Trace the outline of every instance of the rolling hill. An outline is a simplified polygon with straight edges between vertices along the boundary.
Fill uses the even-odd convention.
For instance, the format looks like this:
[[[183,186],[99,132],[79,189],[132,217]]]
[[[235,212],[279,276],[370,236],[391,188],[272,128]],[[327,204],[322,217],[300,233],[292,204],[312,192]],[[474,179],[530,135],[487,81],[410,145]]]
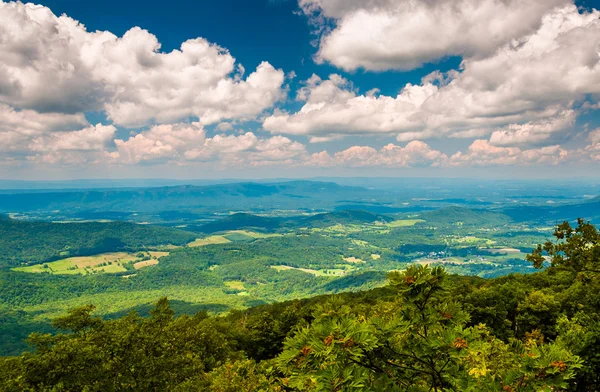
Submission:
[[[390,222],[395,219],[386,216],[362,210],[346,210],[342,211],[337,211],[329,213],[319,214],[302,219],[298,221],[299,226],[318,227],[325,227],[340,224],[344,225],[355,224],[373,223],[378,222]]]
[[[183,245],[197,238],[195,234],[175,229],[146,225],[141,225],[124,222],[93,222],[71,223],[58,223],[9,220],[0,220],[0,247],[3,251],[0,255],[0,267],[19,265],[23,263],[36,264],[72,256],[81,256],[125,250],[136,250],[159,245]]]
[[[308,216],[302,216],[279,218],[265,217],[244,213],[236,213],[217,221],[206,224],[197,228],[198,232],[209,233],[232,230],[250,229],[262,231],[264,230],[289,229],[306,227],[309,228],[326,227],[341,224],[341,225],[360,224],[371,224],[377,222],[390,222],[395,219],[386,216],[372,213],[367,211],[359,210],[348,210],[344,211],[336,211],[328,213],[324,213]]]
[[[496,226],[503,225],[511,221],[511,217],[501,213],[488,210],[478,209],[472,209],[453,206],[433,211],[422,212],[420,215],[421,219],[439,224],[451,224],[474,225]]]

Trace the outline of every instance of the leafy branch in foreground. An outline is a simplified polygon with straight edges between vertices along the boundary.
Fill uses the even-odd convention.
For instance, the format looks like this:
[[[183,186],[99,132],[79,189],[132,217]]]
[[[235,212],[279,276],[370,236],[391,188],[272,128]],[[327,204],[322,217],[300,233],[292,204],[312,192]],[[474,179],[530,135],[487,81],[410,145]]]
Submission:
[[[284,351],[277,359],[277,363],[286,376],[282,381],[291,389],[304,391],[358,391],[363,390],[394,391],[531,391],[563,389],[581,365],[579,359],[557,343],[544,344],[533,334],[524,342],[515,340],[506,343],[494,337],[484,325],[466,328],[469,317],[458,304],[447,296],[445,286],[446,274],[442,267],[412,266],[402,273],[396,272],[390,274],[390,282],[397,289],[398,297],[395,306],[374,309],[372,317],[351,315],[350,309],[334,301],[319,308],[315,322],[286,341]]]

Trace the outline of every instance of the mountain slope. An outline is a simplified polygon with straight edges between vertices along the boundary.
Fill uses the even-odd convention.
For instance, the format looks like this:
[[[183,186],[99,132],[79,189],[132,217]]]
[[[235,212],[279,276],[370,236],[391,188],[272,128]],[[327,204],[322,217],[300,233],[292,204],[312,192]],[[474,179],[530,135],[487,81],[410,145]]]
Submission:
[[[220,220],[203,225],[198,228],[198,231],[208,233],[223,231],[247,229],[272,230],[281,227],[283,220],[280,218],[268,218],[246,213],[236,213]]]
[[[442,224],[482,225],[487,226],[503,225],[510,222],[511,218],[505,214],[487,210],[466,208],[453,206],[433,211],[422,212],[419,216],[427,221]]]
[[[341,224],[341,225],[358,224],[371,224],[377,222],[390,222],[395,219],[386,216],[360,210],[349,210],[345,211],[337,211],[329,213],[323,213],[310,216],[300,216],[284,218],[275,218],[265,217],[244,213],[239,213],[231,215],[220,220],[203,225],[197,228],[198,232],[211,233],[222,231],[246,229],[263,230],[273,230],[281,228],[285,228],[290,229],[304,227],[326,227]]]
[[[337,211],[329,213],[319,214],[299,220],[299,226],[305,225],[311,227],[322,227],[340,224],[344,225],[355,224],[360,224],[380,222],[390,222],[395,219],[386,216],[362,210],[346,210],[342,211]]]
[[[8,265],[12,266],[24,263],[35,264],[58,259],[63,257],[89,255],[124,250],[136,250],[151,246],[166,245],[181,245],[194,240],[197,235],[184,231],[162,227],[121,222],[52,223],[48,222],[5,220],[0,220],[0,253],[0,267]]]

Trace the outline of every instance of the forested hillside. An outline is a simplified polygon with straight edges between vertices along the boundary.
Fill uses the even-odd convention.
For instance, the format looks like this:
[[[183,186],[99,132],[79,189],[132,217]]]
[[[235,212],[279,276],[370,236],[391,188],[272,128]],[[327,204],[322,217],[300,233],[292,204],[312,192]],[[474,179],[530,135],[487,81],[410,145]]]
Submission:
[[[362,210],[343,210],[326,213],[320,213],[308,216],[278,217],[267,217],[244,213],[236,213],[216,221],[197,227],[197,230],[204,233],[209,233],[232,230],[249,229],[267,230],[306,228],[320,228],[337,225],[351,225],[370,224],[378,222],[383,223],[393,222],[394,218],[388,216],[377,214]]]
[[[72,256],[94,255],[99,253],[126,250],[136,250],[161,245],[182,245],[195,239],[195,235],[184,231],[167,228],[122,222],[88,222],[66,223],[34,222],[0,219],[0,250],[0,266],[15,266],[25,264],[36,264]]]
[[[543,271],[528,275],[514,275],[488,280],[447,275],[442,267],[410,266],[403,271],[389,273],[387,287],[358,293],[347,293],[263,306],[229,313],[226,317],[212,317],[203,312],[190,316],[175,317],[166,299],[160,300],[147,318],[131,314],[110,321],[94,316],[94,306],[80,307],[55,320],[54,325],[61,333],[56,335],[34,334],[30,337],[34,352],[0,360],[0,391],[149,391],[491,391],[597,391],[600,387],[600,237],[596,226],[579,221],[577,228],[564,223],[555,228],[555,239],[540,246],[527,259],[537,267],[549,266]]]

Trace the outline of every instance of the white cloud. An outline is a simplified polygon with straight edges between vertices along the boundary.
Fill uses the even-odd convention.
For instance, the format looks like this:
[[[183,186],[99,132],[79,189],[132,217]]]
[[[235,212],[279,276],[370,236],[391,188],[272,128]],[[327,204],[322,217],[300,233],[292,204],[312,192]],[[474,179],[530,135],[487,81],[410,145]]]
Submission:
[[[30,143],[29,150],[37,152],[78,151],[103,151],[108,143],[112,140],[116,130],[115,126],[98,124],[81,130],[66,132],[55,132],[37,137]]]
[[[437,91],[438,87],[432,84],[427,84],[423,86],[407,85],[396,98],[385,96],[371,96],[358,95],[350,89],[350,83],[340,76],[334,74],[327,80],[322,80],[315,75],[307,81],[307,86],[299,91],[298,97],[306,102],[300,111],[294,114],[277,112],[265,119],[262,127],[273,133],[282,133],[302,135],[312,135],[386,133],[418,129],[423,126],[422,120],[414,116],[425,100]]]
[[[570,154],[559,146],[551,146],[535,149],[522,150],[517,147],[500,147],[491,145],[488,141],[479,139],[473,142],[466,152],[458,152],[449,158],[448,165],[453,166],[492,166],[515,165],[555,165],[568,159]]]
[[[569,132],[573,127],[576,117],[575,111],[571,110],[565,110],[555,117],[541,120],[534,121],[523,124],[511,124],[504,128],[493,132],[490,138],[490,143],[497,146],[537,145],[557,141],[554,139],[565,139]]]
[[[245,165],[260,166],[278,163],[283,164],[292,164],[307,157],[305,146],[282,136],[276,136],[268,138],[260,138],[251,132],[240,135],[235,135],[207,137],[205,132],[200,123],[184,124],[158,125],[125,140],[115,140],[118,152],[111,155],[113,161],[128,164],[136,164],[141,162],[156,163],[169,162],[181,165],[196,162],[217,162],[226,166]]]
[[[365,167],[405,167],[428,166],[436,167],[444,164],[448,157],[439,151],[433,149],[425,143],[420,141],[412,141],[404,147],[392,144],[389,144],[378,150],[368,146],[354,146],[342,151],[337,152],[332,156],[325,151],[311,155],[306,164],[310,166],[320,166]]]
[[[180,158],[186,151],[204,143],[205,139],[205,132],[200,123],[193,123],[191,124],[167,124],[154,126],[147,131],[143,132],[131,137],[127,141],[116,138],[115,142],[118,152],[118,160],[127,163],[138,163],[148,161],[168,160]]]
[[[503,46],[487,57],[463,59],[460,72],[453,71],[443,75],[437,72],[425,77],[421,85],[408,84],[395,96],[358,95],[349,82],[335,74],[325,81],[313,76],[297,96],[306,102],[297,113],[277,112],[265,119],[263,127],[273,133],[319,136],[358,134],[399,134],[397,140],[404,141],[441,137],[482,137],[495,131],[494,142],[500,144],[548,144],[560,139],[560,133],[569,128],[577,113],[573,111],[575,103],[585,99],[595,105],[600,92],[600,11],[581,12],[573,5],[555,9],[543,17],[539,29],[532,34]],[[363,34],[371,39],[371,46],[383,44],[378,38]]]
[[[171,122],[192,116],[199,117],[203,124],[216,123],[223,119],[254,117],[283,97],[284,73],[264,61],[253,72],[242,80],[243,67],[235,65],[235,60],[227,50],[200,38],[189,40],[183,43],[180,49],[167,53],[160,52],[160,44],[155,36],[135,26],[120,38],[107,31],[89,32],[77,21],[64,15],[57,18],[48,8],[37,5],[0,1],[0,101],[15,107],[31,109],[41,112],[75,113],[92,110],[105,110],[110,118],[118,125],[134,127],[154,122]]]
[[[7,152],[23,152],[28,150],[29,146],[34,139],[48,133],[78,129],[88,124],[84,116],[79,114],[71,115],[48,113],[41,114],[31,110],[16,110],[9,106],[0,104],[0,151]]]
[[[288,138],[281,136],[276,136],[268,138],[259,138],[252,131],[238,136],[232,135],[227,136],[217,135],[212,138],[208,138],[203,145],[197,148],[190,150],[185,153],[185,157],[190,161],[218,161],[223,165],[233,167],[239,167],[244,165],[255,166],[284,165],[295,165],[304,160],[307,155],[305,146]]]
[[[400,1],[387,0],[299,0],[300,6],[324,34],[321,39],[317,56],[317,61],[327,61],[346,70],[364,68],[368,70],[413,69],[427,62],[447,56],[481,57],[491,54],[500,46],[533,32],[539,27],[542,16],[555,6],[569,4],[569,0],[434,0],[427,1],[413,0]],[[334,29],[327,28],[327,19],[333,19]]]
[[[599,128],[589,133],[589,140],[593,142],[594,143],[600,143],[600,128]]]

